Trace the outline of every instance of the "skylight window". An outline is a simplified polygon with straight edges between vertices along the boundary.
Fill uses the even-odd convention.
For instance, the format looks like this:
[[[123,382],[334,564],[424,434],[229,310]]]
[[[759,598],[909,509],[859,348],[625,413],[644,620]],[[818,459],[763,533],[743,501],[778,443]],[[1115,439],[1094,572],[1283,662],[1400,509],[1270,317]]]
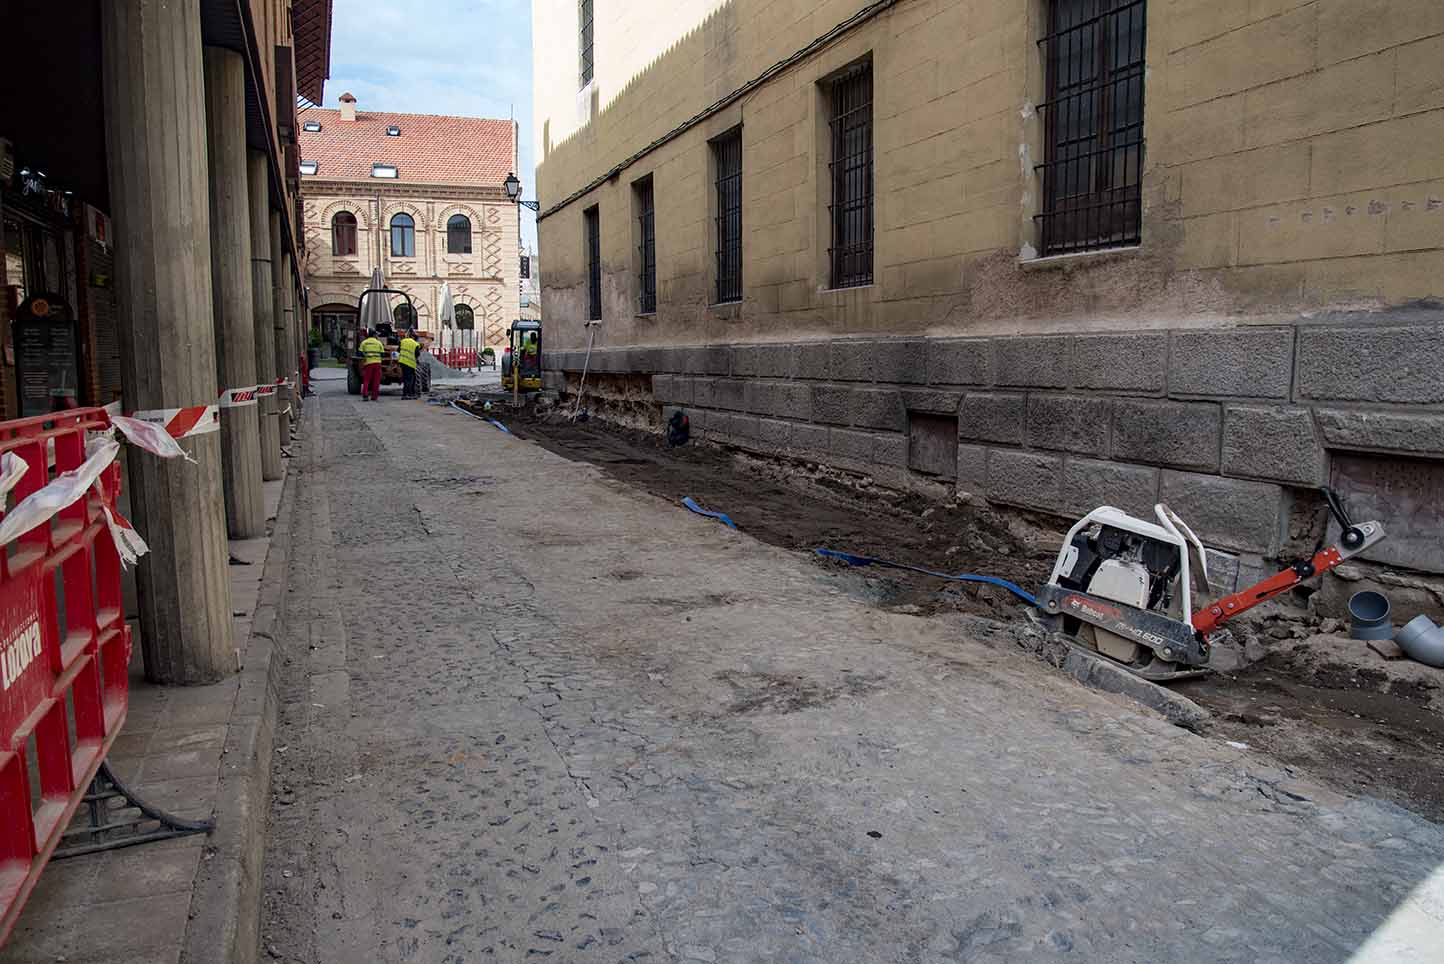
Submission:
[[[303,131],[310,132],[318,132],[322,130],[322,124],[318,121],[305,121],[303,124]]]
[[[299,168],[302,175],[316,175],[318,171],[319,162],[315,161],[306,161],[304,160],[300,162]]]
[[[371,174],[372,178],[396,179],[398,176],[398,170],[396,166],[377,162],[373,164]]]
[[[387,136],[394,136],[392,137],[400,136],[401,131],[398,125],[388,125],[386,132]]]

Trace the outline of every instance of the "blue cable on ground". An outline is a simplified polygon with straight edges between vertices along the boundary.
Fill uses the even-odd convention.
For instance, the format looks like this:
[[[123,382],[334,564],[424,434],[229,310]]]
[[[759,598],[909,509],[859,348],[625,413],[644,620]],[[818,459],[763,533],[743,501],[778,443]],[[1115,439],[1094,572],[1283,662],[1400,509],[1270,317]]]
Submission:
[[[738,528],[731,518],[723,513],[711,511],[704,509],[689,496],[683,498],[682,504],[691,511],[700,515],[716,519],[730,528],[734,529]]]
[[[458,405],[454,401],[450,403],[450,407],[458,411],[475,419],[488,422],[500,430],[508,434],[512,434],[505,425],[494,418],[481,416],[467,410]]]
[[[856,567],[874,565],[910,571],[953,581],[979,583],[993,585],[1007,590],[1030,605],[1037,606],[1037,600],[1033,595],[1010,581],[988,575],[960,574],[954,575],[905,564],[823,548],[815,548],[815,553],[826,558],[835,559]]]

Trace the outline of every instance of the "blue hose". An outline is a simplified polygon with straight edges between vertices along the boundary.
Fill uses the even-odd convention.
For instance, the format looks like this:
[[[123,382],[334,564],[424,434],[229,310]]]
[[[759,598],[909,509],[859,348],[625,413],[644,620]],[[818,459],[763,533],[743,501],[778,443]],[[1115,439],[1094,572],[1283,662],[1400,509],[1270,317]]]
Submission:
[[[704,509],[689,496],[682,499],[682,504],[691,511],[700,515],[716,519],[734,530],[738,528],[731,518],[723,513],[711,511]]]
[[[481,416],[467,410],[458,405],[454,401],[449,403],[450,407],[472,418],[488,422],[498,429],[508,434],[512,434],[508,428],[502,423],[494,418],[485,416]]]
[[[823,548],[815,548],[815,553],[826,558],[835,559],[856,567],[871,565],[875,565],[915,572],[952,581],[988,584],[1005,589],[1012,593],[1032,606],[1037,606],[1037,600],[1033,595],[1010,581],[988,575],[962,574],[954,575],[905,564]]]

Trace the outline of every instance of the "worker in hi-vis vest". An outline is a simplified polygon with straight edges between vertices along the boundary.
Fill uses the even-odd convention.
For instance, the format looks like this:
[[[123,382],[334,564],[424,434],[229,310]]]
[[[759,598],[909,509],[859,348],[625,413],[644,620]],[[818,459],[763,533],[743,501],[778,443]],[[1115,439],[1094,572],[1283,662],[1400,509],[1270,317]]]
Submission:
[[[381,381],[382,360],[385,350],[383,343],[377,338],[374,330],[368,329],[365,338],[358,347],[362,360],[362,400],[378,401]]]
[[[402,368],[403,380],[403,398],[410,399],[416,399],[420,397],[418,384],[417,357],[420,344],[414,337],[415,331],[410,329],[401,340],[399,345],[398,360]]]

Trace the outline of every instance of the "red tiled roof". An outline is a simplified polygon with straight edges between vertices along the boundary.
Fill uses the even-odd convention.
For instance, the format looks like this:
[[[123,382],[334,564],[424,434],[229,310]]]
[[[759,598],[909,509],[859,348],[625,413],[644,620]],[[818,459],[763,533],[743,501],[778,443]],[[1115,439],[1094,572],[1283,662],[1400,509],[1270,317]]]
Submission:
[[[343,121],[338,110],[311,108],[298,112],[300,154],[302,162],[318,161],[317,180],[371,180],[372,163],[393,164],[398,170],[397,182],[500,187],[509,172],[515,169],[513,121],[453,116],[364,111],[358,110],[354,121]],[[323,128],[318,132],[304,131],[304,123],[318,121]],[[386,130],[391,124],[400,128],[400,136],[388,136]],[[303,175],[303,182],[313,176]]]

